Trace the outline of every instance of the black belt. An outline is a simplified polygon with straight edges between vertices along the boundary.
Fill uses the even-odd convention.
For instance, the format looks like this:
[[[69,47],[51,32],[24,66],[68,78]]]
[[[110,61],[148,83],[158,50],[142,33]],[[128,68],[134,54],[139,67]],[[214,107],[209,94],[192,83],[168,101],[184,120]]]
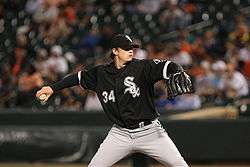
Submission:
[[[141,128],[148,125],[152,124],[152,121],[150,120],[145,120],[147,121],[142,121],[136,124],[126,126],[125,128],[128,129],[132,129],[133,130],[134,129]]]

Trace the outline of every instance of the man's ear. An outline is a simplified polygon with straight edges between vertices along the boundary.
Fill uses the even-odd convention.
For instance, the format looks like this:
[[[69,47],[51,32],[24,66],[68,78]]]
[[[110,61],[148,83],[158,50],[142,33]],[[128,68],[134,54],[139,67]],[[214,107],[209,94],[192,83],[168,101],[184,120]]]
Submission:
[[[112,51],[114,55],[118,55],[118,51],[117,48],[113,48]]]

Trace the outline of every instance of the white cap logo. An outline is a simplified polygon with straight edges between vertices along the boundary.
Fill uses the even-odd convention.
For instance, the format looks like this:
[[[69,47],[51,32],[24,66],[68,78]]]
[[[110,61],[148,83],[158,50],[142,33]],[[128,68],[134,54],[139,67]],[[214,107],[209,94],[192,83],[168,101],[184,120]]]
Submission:
[[[132,39],[127,35],[125,35],[126,38],[131,42],[132,42]]]

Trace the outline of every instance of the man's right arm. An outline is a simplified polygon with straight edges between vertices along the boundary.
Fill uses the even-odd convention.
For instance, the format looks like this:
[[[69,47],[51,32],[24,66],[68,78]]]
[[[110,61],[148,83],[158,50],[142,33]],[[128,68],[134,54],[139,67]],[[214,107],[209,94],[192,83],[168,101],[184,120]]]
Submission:
[[[36,96],[40,101],[45,102],[46,102],[51,95],[55,92],[63,89],[66,88],[74,86],[79,85],[79,83],[78,74],[76,73],[77,74],[72,74],[67,76],[61,80],[57,82],[50,86],[46,86],[42,87],[38,92],[37,90]]]
[[[57,82],[52,85],[51,86],[52,90],[55,92],[61,90],[65,88],[68,88],[74,86],[79,85],[78,75],[76,72],[75,74],[71,74],[65,77],[61,80]]]
[[[46,102],[51,95],[55,92],[63,89],[66,88],[78,85],[80,85],[82,88],[91,90],[96,91],[97,83],[97,72],[99,67],[102,67],[100,66],[96,66],[96,67],[89,69],[91,70],[85,70],[77,72],[79,73],[72,74],[67,76],[61,80],[50,86],[45,86],[40,90],[36,93],[36,96],[40,101],[45,102]]]

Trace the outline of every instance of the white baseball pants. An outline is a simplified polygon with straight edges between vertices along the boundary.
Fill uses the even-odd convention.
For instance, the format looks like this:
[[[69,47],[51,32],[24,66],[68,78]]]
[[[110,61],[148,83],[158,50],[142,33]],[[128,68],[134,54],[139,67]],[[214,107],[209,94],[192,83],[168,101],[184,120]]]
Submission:
[[[138,152],[145,154],[157,160],[161,163],[166,166],[173,167],[189,167],[185,161],[170,138],[167,133],[162,127],[159,121],[155,120],[156,121],[152,121],[152,124],[137,129],[131,130],[114,125],[109,132],[106,138],[100,146],[97,152],[91,161],[88,167],[110,167],[124,157],[131,153]]]

